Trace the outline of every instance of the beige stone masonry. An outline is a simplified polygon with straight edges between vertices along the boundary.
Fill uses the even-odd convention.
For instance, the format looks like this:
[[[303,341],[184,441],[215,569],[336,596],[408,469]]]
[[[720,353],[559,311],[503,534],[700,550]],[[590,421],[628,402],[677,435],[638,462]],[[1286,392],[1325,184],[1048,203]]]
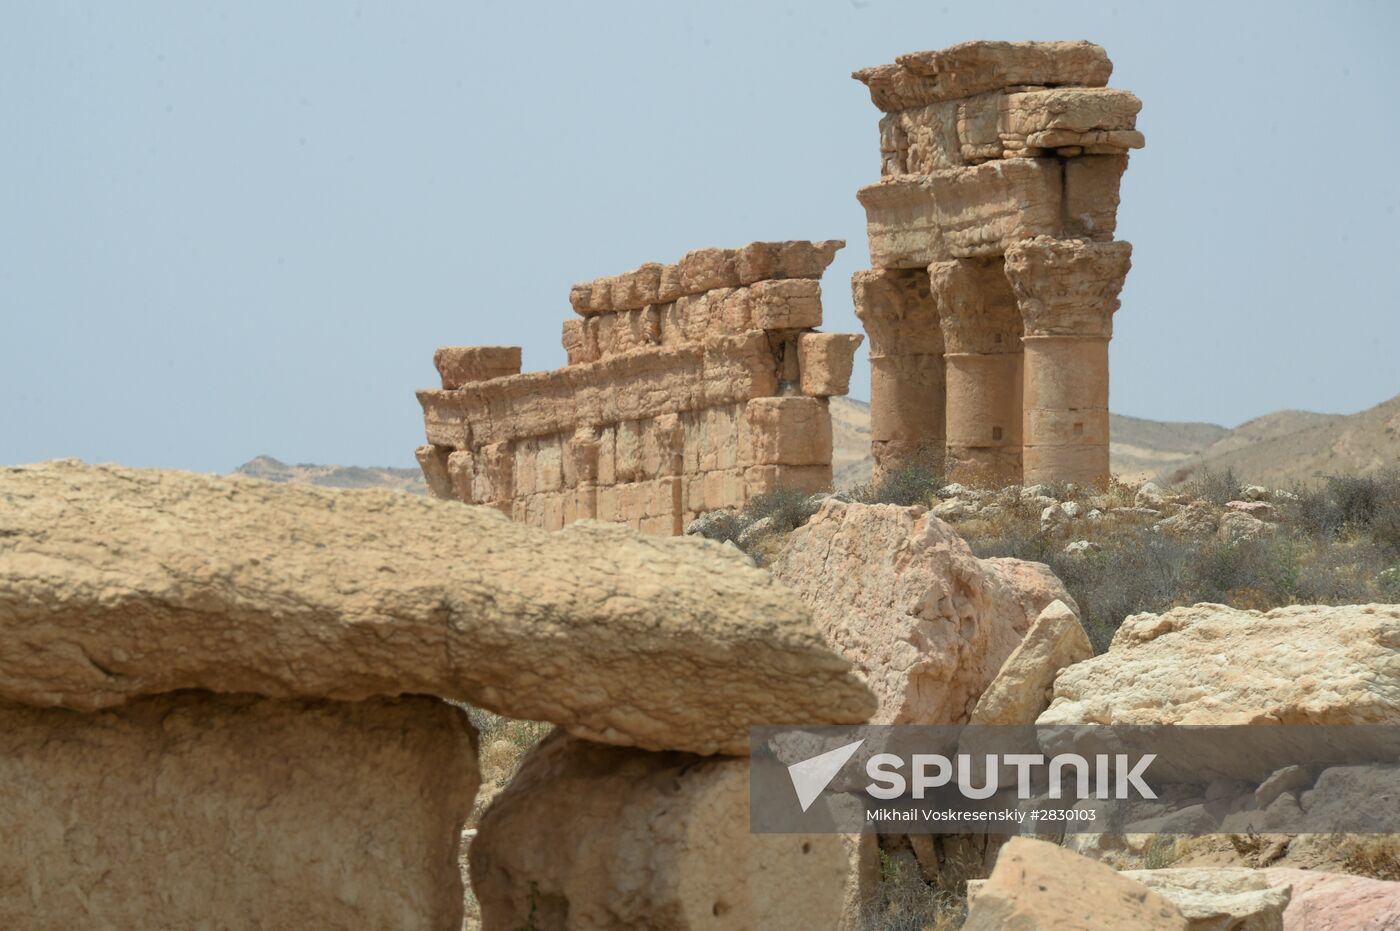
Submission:
[[[1006,255],[1006,272],[1019,300],[1024,319],[1024,473],[1026,482],[1067,481],[1101,486],[1109,480],[1108,343],[1112,333],[1112,316],[1119,306],[1118,295],[1130,266],[1131,245],[1123,242],[1104,243],[1041,238],[1016,244]]]
[[[871,391],[871,433],[875,475],[880,478],[895,463],[926,456],[942,459],[945,442],[945,413],[944,342],[927,274],[921,270],[870,270],[856,273],[851,280],[854,308],[870,339]]]
[[[702,511],[742,505],[748,498],[787,486],[811,493],[831,486],[832,438],[827,398],[845,393],[861,335],[814,333],[822,321],[820,276],[843,242],[755,242],[738,249],[700,249],[671,265],[647,264],[627,273],[574,286],[570,299],[579,317],[565,321],[562,336],[569,363],[564,369],[481,380],[459,376],[459,368],[475,373],[501,350],[441,349],[438,356],[465,362],[443,369],[442,388],[419,391],[428,442],[417,454],[432,495],[492,506],[521,522],[554,530],[582,518],[618,522],[652,534],[677,534]]]
[[[1022,392],[1021,313],[999,258],[953,260],[929,265],[930,285],[940,307],[940,320],[945,346],[946,421],[948,478],[961,482],[1005,484],[1020,482],[1022,470]]]
[[[444,388],[456,388],[466,384],[521,373],[521,347],[441,347],[434,353],[434,363],[440,375]]]
[[[1100,484],[1108,480],[1108,324],[1127,268],[1128,245],[1114,242],[1121,179],[1131,150],[1145,143],[1135,124],[1142,102],[1129,91],[1105,87],[1112,67],[1102,48],[1087,42],[968,42],[945,50],[901,55],[894,64],[856,72],[880,110],[880,180],[856,192],[866,212],[871,263],[882,275],[927,268],[932,292],[922,325],[895,324],[857,302],[857,312],[871,338],[873,451],[878,475],[911,458],[939,458],[956,480],[997,483],[1067,481]],[[936,353],[905,349],[919,325],[940,329],[943,343]],[[935,428],[924,419],[936,402],[944,422]],[[867,287],[866,301],[878,303],[876,288]]]

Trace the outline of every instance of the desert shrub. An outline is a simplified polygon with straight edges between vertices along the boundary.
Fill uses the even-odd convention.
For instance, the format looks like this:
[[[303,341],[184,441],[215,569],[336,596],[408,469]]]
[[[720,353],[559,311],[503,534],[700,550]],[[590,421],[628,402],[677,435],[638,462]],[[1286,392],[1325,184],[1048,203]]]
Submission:
[[[738,511],[726,510],[707,513],[696,532],[699,536],[720,542],[737,541],[739,537],[753,521],[745,514]]]
[[[1228,502],[1239,498],[1243,490],[1243,486],[1232,469],[1228,468],[1222,471],[1213,470],[1208,468],[1200,471],[1194,480],[1188,484],[1188,493],[1193,497],[1222,506]]]
[[[869,504],[890,504],[902,506],[928,505],[938,489],[945,484],[944,469],[931,457],[906,463],[887,473],[879,480],[864,484],[852,490],[852,496],[859,502]]]
[[[859,927],[864,931],[949,931],[961,926],[966,916],[965,902],[959,897],[924,881],[913,861],[907,857],[892,857],[885,851],[880,852],[880,880],[872,896],[861,905]]]
[[[805,524],[817,510],[820,505],[809,495],[795,488],[780,488],[770,492],[758,495],[748,500],[741,515],[750,524],[766,518],[771,519],[771,533],[787,533]]]
[[[1319,537],[1350,535],[1362,536],[1400,554],[1400,472],[1391,471],[1374,476],[1330,476],[1318,487],[1295,487],[1284,508],[1286,518],[1306,534]]]
[[[1377,587],[1382,597],[1400,600],[1400,566],[1391,566],[1382,570],[1377,576]]]

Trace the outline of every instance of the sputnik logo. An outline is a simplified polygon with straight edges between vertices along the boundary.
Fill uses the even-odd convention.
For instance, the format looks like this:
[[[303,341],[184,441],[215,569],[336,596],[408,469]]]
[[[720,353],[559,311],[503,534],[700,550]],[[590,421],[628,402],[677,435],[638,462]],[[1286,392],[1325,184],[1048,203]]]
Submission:
[[[803,812],[807,811],[810,807],[864,742],[864,738],[788,766],[789,775]]]

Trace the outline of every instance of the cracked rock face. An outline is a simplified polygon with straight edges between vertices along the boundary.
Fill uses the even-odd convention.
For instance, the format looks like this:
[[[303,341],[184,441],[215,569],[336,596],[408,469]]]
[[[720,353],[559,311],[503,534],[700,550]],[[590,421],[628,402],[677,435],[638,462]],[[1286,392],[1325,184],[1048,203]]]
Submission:
[[[747,728],[758,723],[859,723],[873,711],[876,703],[842,657],[829,648],[799,599],[741,556],[705,540],[643,538],[623,528],[586,522],[552,534],[513,523],[495,511],[380,491],[337,491],[193,474],[58,462],[0,470],[0,634],[10,647],[0,655],[0,697],[25,704],[93,711],[145,695],[185,689],[348,700],[415,693],[459,699],[511,717],[547,721],[599,742],[702,753],[747,754]]]
[[[1055,681],[1051,705],[1036,721],[1041,725],[1115,724],[1122,725],[1395,724],[1400,715],[1400,605],[1290,606],[1265,612],[1241,610],[1214,604],[1200,604],[1159,613],[1128,616],[1115,634],[1108,652],[1068,667]]]
[[[1012,559],[978,559],[952,528],[920,507],[850,504],[830,499],[805,526],[796,530],[772,568],[775,575],[799,594],[835,647],[851,661],[879,699],[880,707],[871,724],[965,724],[974,706],[1043,609],[1057,600],[1073,606],[1073,599],[1045,565]]]
[[[137,699],[120,707],[92,713],[0,703],[0,781],[0,927],[47,931],[96,928],[460,928],[463,900],[456,860],[461,825],[469,814],[478,783],[475,733],[463,711],[430,697],[377,698],[355,703],[190,692]]]

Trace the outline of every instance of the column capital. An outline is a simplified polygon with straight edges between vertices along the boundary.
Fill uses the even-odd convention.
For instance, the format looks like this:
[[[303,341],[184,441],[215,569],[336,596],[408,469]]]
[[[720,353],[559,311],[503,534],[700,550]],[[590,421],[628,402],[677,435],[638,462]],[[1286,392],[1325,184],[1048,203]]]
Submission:
[[[1112,314],[1120,307],[1118,296],[1131,264],[1131,243],[1115,241],[1063,240],[1043,236],[1015,243],[1007,249],[1005,260],[1006,276],[1019,302],[1026,337],[1062,336],[1112,338]]]
[[[928,268],[931,291],[936,304],[946,352],[954,354],[1003,354],[1020,352],[1022,323],[1020,310],[1004,271],[1002,258],[958,259],[932,263]]]
[[[872,269],[855,273],[852,278],[852,293],[855,311],[869,337],[871,357],[918,354],[941,354],[944,349],[937,308],[929,290],[929,276],[921,269]]]

